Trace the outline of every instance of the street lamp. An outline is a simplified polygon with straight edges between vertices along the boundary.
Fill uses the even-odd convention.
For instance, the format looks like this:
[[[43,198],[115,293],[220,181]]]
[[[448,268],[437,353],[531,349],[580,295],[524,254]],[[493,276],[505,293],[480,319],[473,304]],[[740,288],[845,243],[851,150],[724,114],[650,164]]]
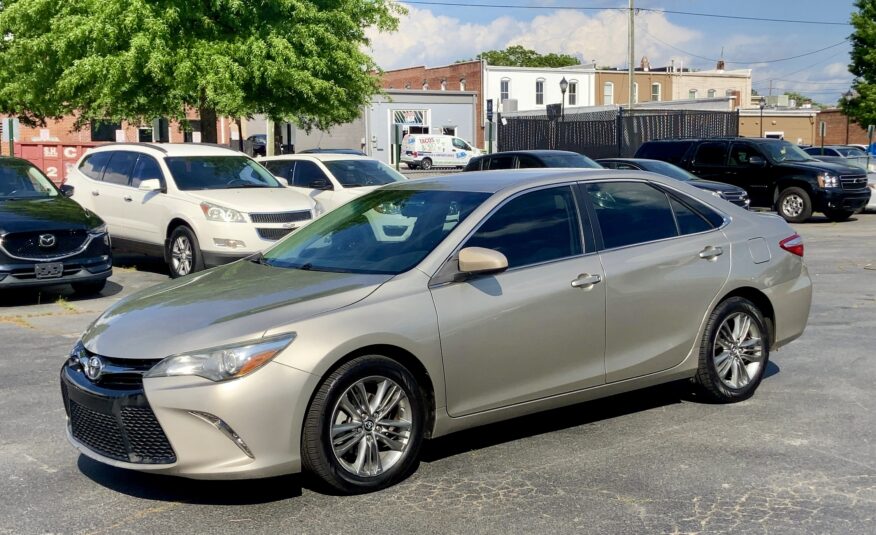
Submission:
[[[848,114],[848,106],[846,106],[846,110],[843,111],[846,117],[846,135],[845,144],[849,144],[849,126],[850,120]],[[850,90],[849,90],[843,94],[843,98],[847,105],[854,97],[854,93]]]
[[[762,99],[759,105],[760,111],[760,136],[762,139],[764,134],[763,127],[763,111],[766,105],[766,101]]]
[[[569,83],[564,76],[559,83],[562,96],[561,101],[561,115],[563,121],[564,119],[564,111],[565,95],[567,91]]]

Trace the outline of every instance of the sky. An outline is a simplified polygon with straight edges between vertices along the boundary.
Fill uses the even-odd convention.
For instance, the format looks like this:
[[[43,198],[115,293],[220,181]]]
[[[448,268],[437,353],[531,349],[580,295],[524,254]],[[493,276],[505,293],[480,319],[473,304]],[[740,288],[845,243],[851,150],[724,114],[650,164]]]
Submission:
[[[567,53],[602,66],[626,67],[628,12],[610,8],[628,7],[628,0],[423,0],[419,3],[399,2],[407,8],[408,14],[401,17],[398,31],[391,34],[371,32],[372,53],[380,67],[386,70],[419,65],[439,66],[474,57],[482,51],[521,45],[541,53]],[[742,20],[643,11],[635,16],[635,50],[636,64],[646,55],[653,67],[669,65],[672,60],[691,68],[712,69],[722,53],[729,69],[752,68],[753,88],[760,94],[768,94],[771,80],[773,95],[795,90],[821,103],[834,104],[849,87],[853,77],[848,71],[850,44],[843,41],[853,32],[850,25],[822,25]],[[847,23],[854,8],[852,0],[635,0],[635,7],[735,16]],[[557,9],[561,6],[596,8],[584,10]],[[505,7],[483,7],[471,4],[499,4]],[[538,9],[515,9],[507,6],[534,6]],[[440,1],[459,5],[433,5]]]

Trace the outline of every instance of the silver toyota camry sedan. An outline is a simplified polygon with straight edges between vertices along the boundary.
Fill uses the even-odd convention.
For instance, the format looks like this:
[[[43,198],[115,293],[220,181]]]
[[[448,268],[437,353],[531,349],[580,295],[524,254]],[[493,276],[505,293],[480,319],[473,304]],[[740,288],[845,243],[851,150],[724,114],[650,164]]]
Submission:
[[[685,378],[717,402],[735,402],[751,396],[763,378],[770,353],[802,335],[810,311],[811,289],[801,238],[778,216],[752,213],[676,180],[636,171],[555,169],[472,173],[392,184],[353,200],[294,233],[260,255],[150,288],[114,304],[87,329],[60,370],[69,441],[86,456],[118,467],[198,478],[249,478],[308,471],[338,491],[352,493],[381,489],[404,478],[414,469],[423,440],[496,421]]]

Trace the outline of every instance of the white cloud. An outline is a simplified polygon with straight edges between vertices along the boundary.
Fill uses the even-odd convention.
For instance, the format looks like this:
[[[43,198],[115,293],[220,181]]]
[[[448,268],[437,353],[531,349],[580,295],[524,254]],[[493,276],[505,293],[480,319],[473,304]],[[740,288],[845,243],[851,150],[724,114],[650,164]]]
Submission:
[[[456,60],[472,58],[482,51],[502,48],[518,44],[542,53],[553,52],[571,54],[602,65],[624,66],[627,61],[627,17],[622,11],[610,10],[589,14],[564,10],[534,17],[528,21],[521,21],[504,15],[486,24],[467,23],[451,16],[437,15],[429,10],[408,6],[409,13],[400,19],[399,30],[391,34],[371,33],[373,57],[382,68],[389,69],[420,65],[434,66],[448,64]],[[636,17],[637,27],[671,45],[683,48],[685,44],[701,39],[702,35],[697,31],[670,23],[662,14],[643,12]],[[667,65],[671,57],[685,61],[684,55],[638,31],[640,38],[636,45],[636,63],[643,56],[648,56],[652,66]]]

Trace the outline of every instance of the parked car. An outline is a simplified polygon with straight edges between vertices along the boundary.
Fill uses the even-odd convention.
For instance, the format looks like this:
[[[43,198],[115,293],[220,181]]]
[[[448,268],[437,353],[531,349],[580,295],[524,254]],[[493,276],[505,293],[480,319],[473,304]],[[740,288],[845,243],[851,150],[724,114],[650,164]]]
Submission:
[[[868,187],[871,191],[871,195],[869,203],[866,205],[865,210],[869,210],[876,211],[876,173],[869,173],[868,176]]]
[[[260,255],[183,280],[161,284],[112,305],[83,335],[62,367],[62,394],[68,417],[68,440],[84,454],[102,463],[137,470],[199,478],[264,477],[307,470],[342,493],[379,490],[403,479],[414,469],[423,440],[481,425],[679,379],[693,379],[708,399],[729,403],[751,397],[764,375],[770,353],[802,335],[810,310],[811,284],[803,259],[803,240],[778,216],[748,212],[678,180],[632,171],[555,169],[473,173],[392,183],[331,211]],[[415,221],[405,240],[381,240],[376,227],[388,204]]]
[[[803,151],[818,160],[829,162],[855,166],[870,172],[876,171],[876,162],[871,162],[866,151],[854,146],[832,145],[827,145],[823,147],[815,146],[803,147]]]
[[[627,158],[605,158],[596,161],[605,168],[628,170],[639,170],[653,172],[688,183],[693,186],[707,191],[738,206],[748,209],[750,204],[748,193],[742,188],[725,183],[703,180],[675,165],[658,160]]]
[[[254,156],[266,156],[267,138],[267,134],[256,134],[248,137],[247,140],[252,143],[252,151]]]
[[[408,134],[403,137],[400,161],[412,169],[420,168],[426,170],[436,167],[464,167],[472,157],[480,154],[480,150],[474,147],[468,142],[458,137],[446,135],[418,134]]]
[[[256,159],[275,176],[283,180],[292,188],[311,197],[325,210],[331,210],[382,185],[407,180],[404,176],[378,160],[362,156],[332,153],[302,153],[294,155],[275,156]]]
[[[112,273],[112,259],[106,224],[96,215],[67,197],[74,191],[68,184],[60,190],[36,167],[26,160],[4,156],[0,160],[0,289],[30,286],[48,286],[70,284],[75,292],[83,294],[100,293]]]
[[[337,149],[319,148],[314,148],[312,149],[307,149],[299,152],[299,154],[342,154],[363,156],[367,156],[363,151],[356,149],[349,149],[341,148]]]
[[[265,248],[314,217],[316,204],[308,197],[285,187],[258,163],[237,151],[215,146],[196,144],[115,143],[94,148],[84,155],[68,176],[67,183],[75,188],[73,198],[86,208],[98,214],[107,222],[116,248],[164,257],[174,278],[248,256]]]
[[[590,158],[575,152],[555,150],[532,150],[528,151],[508,151],[486,154],[472,158],[462,171],[469,171],[527,168],[600,168],[601,166]]]
[[[635,157],[667,161],[691,172],[699,178],[728,183],[744,188],[749,194],[752,206],[773,208],[789,222],[805,222],[815,211],[823,212],[830,220],[843,221],[867,204],[870,196],[865,172],[858,168],[819,161],[802,151],[799,147],[784,140],[759,138],[714,138],[710,139],[676,139],[645,142],[637,151]]]

